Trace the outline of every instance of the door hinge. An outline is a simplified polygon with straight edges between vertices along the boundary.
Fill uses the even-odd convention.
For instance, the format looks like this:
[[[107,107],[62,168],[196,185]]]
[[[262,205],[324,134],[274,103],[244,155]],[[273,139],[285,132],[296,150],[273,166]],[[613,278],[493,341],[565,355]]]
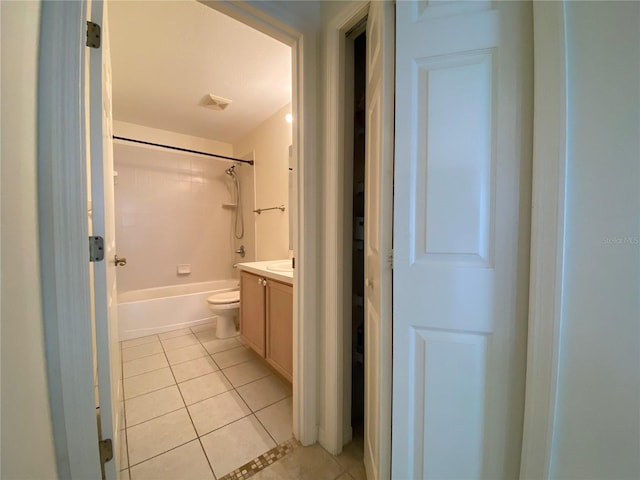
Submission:
[[[92,22],[87,21],[87,33],[86,46],[92,48],[100,48],[101,42],[101,29],[100,25]]]
[[[112,439],[105,439],[103,440],[99,440],[99,451],[101,464],[103,465],[107,462],[113,459],[113,444]]]
[[[95,262],[104,260],[104,241],[103,237],[97,236],[89,236],[89,262]]]
[[[392,249],[388,256],[388,260],[390,268],[393,269],[394,265],[394,253]]]

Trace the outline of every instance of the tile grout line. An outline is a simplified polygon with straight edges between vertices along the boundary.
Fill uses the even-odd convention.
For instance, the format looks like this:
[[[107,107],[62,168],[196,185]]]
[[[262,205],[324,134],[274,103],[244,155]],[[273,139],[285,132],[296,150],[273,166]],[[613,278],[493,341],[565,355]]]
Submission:
[[[180,409],[176,409],[148,419],[142,422],[136,423],[135,425],[131,425],[131,427],[135,427],[142,424],[154,419],[159,418],[170,413],[176,412]],[[158,341],[160,344],[160,348],[162,348],[162,354],[167,362],[167,365],[172,376],[173,376],[173,372],[171,369],[171,365],[168,358],[161,341],[158,336]],[[124,399],[125,417],[127,413],[127,402],[147,394],[141,394],[133,397]],[[160,367],[137,375],[133,375],[127,378],[127,379],[136,377],[160,370],[167,367]],[[174,385],[170,385],[147,393],[157,392],[166,388],[170,388]],[[122,382],[124,391],[124,362],[122,362],[123,377]],[[127,442],[127,458],[129,455],[129,445]],[[175,385],[178,389],[178,393],[180,393],[180,388],[178,388],[177,382]],[[160,355],[160,352],[156,353],[153,355]],[[126,426],[129,428],[129,425]],[[184,402],[184,398],[182,401]],[[175,376],[174,379],[175,382]]]
[[[134,358],[125,360],[123,358],[123,363],[126,363],[142,359],[147,358],[154,355],[160,354],[162,352],[155,352],[147,354]]]
[[[271,373],[266,374],[266,375],[259,377],[247,382],[237,386],[233,385],[235,390],[245,386],[250,385],[250,384],[268,377],[272,375]],[[237,364],[232,367],[228,367],[228,368],[232,368],[239,365],[243,365],[241,364]],[[244,363],[248,363],[253,360],[249,360],[251,361],[243,362]]]
[[[205,450],[188,408],[172,369],[163,344],[160,339],[161,346],[169,367],[170,372],[175,382],[175,385],[183,402],[184,407],[171,411],[148,420],[149,421],[180,410],[184,408],[189,418],[195,434],[196,434],[196,438],[188,441],[180,445],[173,447],[168,450],[158,453],[158,454],[143,460],[132,466],[136,466],[165,454],[171,451],[181,447],[198,439],[198,441],[214,478],[215,479],[216,477],[211,464]],[[169,337],[173,339],[178,337]],[[141,422],[139,425],[146,422]]]
[[[256,414],[258,412],[253,412],[253,416],[255,417],[258,422],[273,441],[275,446],[279,445],[278,444],[278,443],[275,439],[271,433]]]
[[[254,412],[255,413],[260,412],[265,409],[270,407],[290,397],[292,397],[292,395],[286,395],[286,396],[277,400],[262,407]]]
[[[200,445],[215,479],[215,472],[201,440],[202,437],[236,422],[251,416],[255,418],[277,447],[278,443],[256,414],[269,407],[290,397],[292,395],[287,395],[282,398],[264,406],[254,411],[247,403],[237,389],[273,375],[277,378],[273,373],[257,378],[236,387],[231,381],[224,370],[257,360],[253,358],[229,365],[223,368],[214,360],[213,355],[225,352],[241,346],[247,349],[245,345],[240,342],[236,346],[221,350],[218,352],[210,353],[197,333],[190,329],[192,333],[186,333],[174,337],[170,337],[164,340],[190,335],[194,335],[197,341],[194,345],[198,345],[206,351],[207,355],[175,364],[178,365],[199,359],[209,357],[214,363],[218,370],[187,379],[182,383],[199,378],[213,373],[220,372],[230,385],[231,389],[195,402],[193,406],[220,395],[231,392],[235,393],[247,408],[249,413],[240,418],[236,419],[218,427],[210,432],[200,435],[196,427],[188,407],[193,405],[187,405],[176,377],[173,371],[173,366],[169,360],[165,346],[162,339],[158,338],[162,351],[147,356],[155,355],[162,353],[169,367],[162,367],[128,377],[130,379],[165,368],[169,368],[171,375],[174,380],[174,384],[163,387],[126,399],[125,402],[144,395],[172,387],[176,386],[183,402],[184,406],[170,412],[166,412],[162,414],[134,425],[128,426],[126,420],[126,402],[125,405],[125,436],[127,428],[134,427],[185,408],[190,420],[198,441]],[[129,446],[127,442],[127,463],[129,471],[134,466],[136,466],[174,450],[193,441],[194,439],[157,454],[133,465],[132,465],[128,454]],[[124,382],[124,361],[121,361],[123,374],[123,384]],[[187,348],[193,345],[188,345],[174,349]],[[121,352],[123,347],[121,342]]]
[[[209,469],[211,470],[211,475],[213,475],[213,479],[218,478],[214,469],[213,470],[213,465],[209,456],[206,451],[202,442],[202,438],[199,433],[195,423],[193,420],[193,417],[191,417],[191,412],[190,412],[188,407],[186,407],[187,409],[187,413],[189,416],[189,420],[191,420],[191,425],[193,426],[193,430],[196,432],[196,436],[200,445],[201,450],[202,448],[202,453],[204,453],[204,458],[208,459],[207,460],[207,464],[209,465]],[[196,333],[191,330],[200,345],[209,356],[211,360],[218,368],[221,372],[220,366],[213,358],[213,357],[202,343],[199,336],[195,334]],[[183,396],[182,400],[185,404],[186,406],[187,402],[184,400]],[[181,391],[179,387],[178,390],[180,390],[180,395],[182,395],[182,389]],[[173,370],[171,370],[172,375],[173,374]],[[205,375],[200,375],[203,376]],[[198,378],[200,377],[195,377]],[[176,381],[177,383],[177,378]],[[211,398],[213,397],[208,397]]]
[[[227,427],[232,424],[240,420],[242,420],[253,415],[251,412],[239,418],[233,420],[212,430],[202,434],[203,435],[199,435],[199,437],[203,437],[208,435],[221,429]],[[224,393],[228,393],[231,391],[226,391],[228,392],[222,392]],[[198,433],[197,430],[196,433]],[[212,398],[214,397],[209,397]]]
[[[212,461],[209,457],[206,451],[202,442],[202,437],[199,433],[196,427],[190,412],[188,408],[187,409],[188,414],[194,429],[196,433],[198,441],[201,447],[209,466],[212,473],[214,479],[218,478],[213,467]],[[213,357],[213,355],[206,348],[200,339],[199,336],[194,334],[203,349],[207,352],[210,358],[218,368],[222,375],[226,378],[220,367]],[[203,401],[214,397],[209,397],[206,399],[200,400]],[[227,392],[221,392],[219,395]],[[233,387],[230,381],[229,384]]]
[[[273,373],[254,379],[249,382],[236,386],[232,383],[226,370],[258,359],[251,359],[221,368],[212,356],[216,353],[221,353],[238,347],[232,347],[219,352],[211,353],[204,347],[204,343],[196,333],[191,330],[192,334],[196,336],[197,342],[195,345],[200,344],[208,354],[205,356],[172,365],[168,360],[167,352],[162,341],[160,340],[163,354],[168,364],[168,367],[180,394],[184,407],[188,414],[197,439],[199,443],[214,477],[214,479],[223,480],[245,480],[278,461],[294,450],[278,450],[278,448],[287,445],[294,445],[296,441],[293,437],[279,444],[278,444],[273,436],[260,419],[257,414],[274,405],[291,397],[290,393],[286,395],[283,398],[276,400],[254,411],[250,408],[238,390],[238,389],[250,384],[264,379],[273,375],[276,379],[281,380],[279,376]],[[255,417],[259,424],[269,436],[276,446],[245,464],[232,470],[219,478],[215,475],[212,464],[202,443],[202,437],[234,423],[251,416]],[[176,377],[173,371],[173,366],[207,357],[210,357],[214,364],[219,370],[230,386],[230,390],[205,398],[188,406],[187,405]],[[206,432],[201,435],[195,427],[195,423],[188,407],[193,406],[221,395],[230,392],[234,393],[248,409],[249,413],[243,416],[218,427],[210,432]],[[127,462],[129,475],[131,475],[131,468],[152,460],[188,444],[196,439],[192,439],[181,444],[139,462],[134,465],[131,465],[128,453],[128,442],[127,445]],[[341,462],[334,458],[335,463],[340,468],[341,472],[335,480],[345,474],[347,479],[354,480],[354,477]],[[128,400],[173,386],[172,385],[167,386],[138,395]],[[160,417],[178,411],[174,410],[135,425],[136,426]],[[210,372],[187,379],[183,383],[187,381],[196,379],[216,372]],[[126,437],[126,431],[129,427],[126,417],[126,408],[124,421]],[[148,371],[128,378],[133,378],[153,371]],[[122,371],[124,370],[124,362],[121,361]],[[169,338],[180,338],[178,336]],[[242,346],[247,347],[243,344],[239,344]]]
[[[234,349],[243,345],[240,345],[223,350],[213,353],[209,353],[209,352],[199,339],[198,340],[203,349],[207,352],[204,356],[191,359],[175,363],[175,365],[179,365],[191,361],[195,360],[199,358],[204,358],[208,356],[212,357],[212,361],[214,354],[222,353]],[[126,363],[132,362],[155,355],[159,355],[164,354],[165,358],[170,368],[172,366],[164,350],[164,347],[160,341],[161,345],[163,349],[163,352],[158,352],[153,354],[138,358],[126,361],[122,361],[123,365]],[[134,375],[125,378],[123,372],[123,380],[132,378],[159,370],[168,367],[163,366],[163,367],[156,368]],[[174,349],[171,351],[179,350],[182,348],[188,348],[191,346],[197,345],[196,344]],[[229,367],[238,365],[242,363],[247,363],[244,361],[239,363],[231,365]],[[216,364],[220,370],[222,370],[217,363]],[[171,338],[177,338],[176,336]]]
[[[126,398],[124,399],[129,401],[142,396],[160,391],[164,389],[169,388],[174,385],[166,385],[152,390]]]
[[[149,341],[144,343],[142,343],[135,345],[125,346],[124,343],[132,341],[137,339],[133,338],[135,339],[132,339],[120,341],[121,345],[121,349],[126,350],[124,349],[134,348],[140,346],[147,345],[151,343],[153,343],[153,341]],[[159,339],[157,334],[153,334],[142,337],[137,337],[140,338],[157,337],[156,340],[160,340]]]
[[[183,408],[184,408],[189,416],[191,422],[197,439],[199,440],[197,429],[196,429],[179,386],[174,374],[163,343],[159,336],[155,335],[159,344],[160,344],[162,351],[157,353],[158,354],[162,353],[167,363],[167,367],[163,367],[139,374],[128,377],[129,378],[134,378],[138,376],[165,368],[169,368],[169,371],[175,383],[171,385],[147,392],[143,394],[126,399],[122,398],[125,403],[125,435],[127,435],[127,430],[129,427],[126,423],[126,401],[140,396],[167,388],[169,388],[175,385],[181,397],[184,406],[178,409],[170,411],[139,423],[135,425],[130,425],[133,427],[161,417],[168,414],[173,413]],[[170,451],[190,443],[193,439],[185,443],[177,446],[165,451],[159,453],[153,456],[135,464],[136,465],[131,465],[129,458],[129,446],[127,442],[127,463],[129,471],[129,475],[131,475],[130,471],[132,466],[135,466],[157,457],[166,453]],[[121,341],[121,362],[122,374],[123,378],[122,381],[124,386],[124,361],[122,357],[123,344]],[[186,333],[184,336],[192,334],[196,337],[199,343],[201,343],[199,339],[190,328],[190,333]],[[211,470],[215,479],[215,474],[207,458]],[[201,447],[206,458],[206,451],[205,453],[201,442],[199,441]],[[148,342],[141,345],[147,345],[154,342]],[[181,336],[181,335],[173,337],[168,338],[177,338]],[[138,358],[145,358],[144,356]],[[138,360],[134,359],[130,361]],[[187,363],[185,362],[179,362],[182,363]],[[129,348],[133,348],[133,346]],[[124,391],[123,394],[124,397]]]
[[[132,428],[137,427],[144,424],[157,419],[176,412],[186,407],[180,407],[173,410],[169,411],[166,412],[151,418],[145,420],[135,424],[129,426],[128,428]]]
[[[207,454],[203,444],[200,436],[194,422],[191,414],[185,400],[174,373],[170,364],[170,370],[175,382],[184,405],[185,405],[185,409],[190,421],[198,442],[201,448],[214,479],[217,478],[214,471],[212,464]],[[200,341],[198,337],[194,335],[198,342],[201,346],[203,348]],[[166,350],[164,350],[164,345],[162,345],[163,351],[165,351],[166,356]],[[167,361],[169,362],[168,356]],[[189,329],[191,332],[193,330]]]
[[[169,412],[166,412],[161,415],[156,416],[139,423],[130,427],[138,426],[150,421],[161,417],[178,411],[184,407],[188,414],[188,410],[186,407],[186,403],[179,388],[176,380],[171,369],[171,365],[165,351],[163,346],[161,340],[159,340],[162,348],[162,353],[167,361],[168,367],[172,376],[176,382],[175,384],[163,388],[169,388],[175,385],[180,395],[183,402],[184,406]],[[194,438],[182,444],[174,447],[168,450],[163,451],[153,456],[143,460],[133,465],[130,464],[129,469],[130,471],[132,467],[139,465],[143,463],[187,444],[194,440]],[[194,426],[194,430],[197,436],[197,432]],[[126,414],[126,403],[125,405],[125,416]],[[156,369],[151,371],[161,370],[160,369]],[[127,451],[129,447],[127,443]],[[149,374],[151,372],[144,372]],[[166,366],[161,368],[167,368]],[[129,473],[131,477],[131,472],[129,472]]]
[[[213,357],[213,354],[211,354],[212,362],[213,360],[220,369],[219,371],[220,371],[227,381],[231,386],[233,391],[237,396],[243,403],[246,406],[250,413],[241,418],[242,419],[247,417],[248,416],[253,415],[255,416],[253,411],[246,401],[242,396],[235,385],[233,383],[224,371],[226,369],[231,368],[237,365],[240,365],[244,363],[247,363],[252,360],[249,360],[232,365],[229,366],[224,369],[220,367]],[[225,426],[229,425],[235,422],[230,422],[227,424],[223,426]],[[218,429],[213,429],[212,432],[217,430]],[[198,336],[198,340],[200,340],[199,338]],[[253,382],[249,382],[248,384]],[[208,398],[212,398],[214,397],[210,397]],[[227,392],[222,392],[225,393]],[[221,428],[223,427],[218,427]]]
[[[127,341],[120,341],[121,349],[122,351],[127,350],[134,349],[132,348],[148,347],[153,344],[160,341],[159,338],[156,338],[141,344],[135,345],[133,345],[126,347],[122,344]],[[147,337],[157,336],[156,337],[158,336],[154,334]],[[142,338],[148,338],[146,337],[139,337]]]
[[[212,462],[209,458],[202,442],[201,437],[196,427],[188,407],[187,406],[181,391],[178,386],[178,389],[185,405],[186,410],[197,438],[197,440],[201,448],[209,467],[214,479],[218,478],[217,477],[213,468]],[[209,353],[202,343],[197,335],[190,328],[190,330],[194,335],[201,347],[208,353]],[[219,367],[213,358],[209,355],[214,364]],[[177,383],[173,370],[171,370],[172,374]]]
[[[204,376],[219,372],[223,374],[229,383],[231,384],[230,380],[224,372],[213,359],[212,354],[207,354],[206,356],[200,357],[171,365],[163,367],[122,379],[124,380],[128,380],[165,369],[169,369],[176,383],[174,384],[162,386],[130,397],[125,397],[124,400],[130,400],[171,387],[171,386],[176,385],[200,378]],[[190,362],[209,357],[215,364],[218,370],[198,375],[179,381],[178,382],[173,371],[172,366],[181,365]],[[272,372],[266,375],[255,379],[236,387],[232,384],[234,389],[244,386],[272,375]],[[235,367],[255,360],[248,360],[228,367],[224,369]],[[214,397],[220,394],[217,394],[194,403],[193,405]]]
[[[247,403],[230,379],[224,371],[225,369],[221,368],[219,364],[215,360],[213,357],[213,354],[210,354],[212,361],[220,368],[220,372],[227,381],[231,387],[231,390],[221,393],[226,393],[230,391],[233,391],[246,407],[249,412],[248,414],[240,418],[230,422],[215,429],[205,435],[213,432],[230,425],[236,422],[251,416],[253,416],[258,422],[273,441],[277,447],[277,444],[265,426],[260,421],[251,407]],[[202,445],[201,437],[196,428],[196,434],[198,435],[198,439]],[[205,350],[206,350],[199,337],[196,334],[196,337],[200,342]],[[217,478],[213,469],[211,462],[209,462],[215,478]],[[244,363],[246,363],[251,360],[246,361],[238,363],[237,365]],[[236,365],[231,365],[225,368],[231,368]],[[208,454],[207,456],[205,450],[205,455],[209,461]],[[202,447],[204,452],[204,445]],[[213,398],[212,396],[208,398]],[[236,469],[234,468],[232,472]],[[223,477],[227,475],[226,473]],[[245,349],[244,345],[242,345]],[[195,423],[194,428],[195,430]]]
[[[291,396],[292,395],[288,395],[283,398],[264,406],[254,411],[249,405],[238,390],[240,387],[245,386],[273,375],[272,371],[262,377],[257,378],[249,382],[237,386],[232,383],[230,379],[224,371],[226,369],[220,369],[221,372],[232,386],[233,390],[247,407],[251,413],[241,418],[245,418],[248,416],[253,416],[258,422],[273,441],[277,447],[278,443],[271,433],[256,414],[261,411],[282,401]],[[258,359],[254,359],[241,362],[235,365],[228,366],[227,368],[231,368],[237,365],[251,361],[255,361]],[[228,425],[235,422],[230,422]]]
[[[249,413],[238,419],[229,422],[201,435],[196,431],[198,438],[205,436],[240,420],[255,414],[237,390],[231,381],[224,372],[225,369],[244,363],[248,363],[250,360],[229,366],[224,369],[220,367],[213,357],[214,354],[209,353],[208,355],[218,368],[218,371],[210,372],[184,381],[186,382],[213,373],[221,373],[227,381],[231,387],[231,389],[206,398],[187,406],[187,411],[189,406],[193,406],[229,392],[233,391],[248,409]],[[204,349],[208,352],[208,351],[196,333],[194,334]],[[221,353],[238,347],[233,347],[226,350],[222,350],[215,353]],[[195,429],[195,422],[194,427]]]
[[[173,451],[190,443],[195,441],[197,439],[191,439],[179,445],[177,445],[167,450],[160,453],[156,454],[137,463],[132,465],[131,466],[130,468],[136,467],[142,464],[159,457],[165,454]]]
[[[255,411],[250,407],[246,401],[237,389],[241,387],[262,379],[272,375],[272,372],[264,376],[246,383],[242,385],[235,386],[222,368],[221,367],[220,371],[227,380],[232,387],[233,391],[248,409],[250,413],[225,425],[213,430],[212,432],[248,417],[253,416],[260,425],[271,439],[275,446],[272,448],[277,448],[279,444],[278,443],[273,436],[259,418],[256,413],[268,407],[277,403],[283,399],[277,401],[260,409]],[[254,358],[237,364],[226,367],[227,369],[250,361],[254,361]],[[239,468],[241,468],[245,465],[241,465],[230,472],[224,475],[223,478],[227,476]],[[259,458],[263,455],[268,453],[273,449],[271,449],[255,458]],[[250,463],[256,459],[252,459]],[[200,340],[198,336],[198,340]],[[213,361],[213,355],[212,358]]]
[[[159,370],[163,369],[161,368],[166,368],[164,365],[163,367],[157,368],[150,370],[134,375],[127,377],[123,377],[123,380],[127,380],[133,378],[149,373]]]

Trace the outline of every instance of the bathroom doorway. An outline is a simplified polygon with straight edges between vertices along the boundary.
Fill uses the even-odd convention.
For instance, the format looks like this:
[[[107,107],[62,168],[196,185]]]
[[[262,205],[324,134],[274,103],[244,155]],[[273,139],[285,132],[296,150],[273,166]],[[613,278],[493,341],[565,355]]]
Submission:
[[[235,356],[237,352],[242,350],[242,346],[234,345],[232,349],[226,344],[216,344],[214,339],[209,339],[211,333],[207,330],[197,330],[192,327],[190,332],[165,332],[159,336],[158,341],[150,342],[159,349],[162,348],[167,358],[169,365],[161,367],[169,374],[173,373],[175,386],[172,384],[164,389],[180,393],[192,423],[198,435],[197,441],[194,440],[194,449],[200,453],[198,458],[203,459],[202,452],[199,452],[198,441],[204,450],[211,467],[218,477],[225,474],[226,470],[226,466],[220,466],[230,457],[228,456],[224,459],[216,459],[216,454],[211,452],[215,450],[211,441],[205,440],[208,437],[214,438],[217,434],[213,435],[213,431],[209,432],[205,431],[210,427],[198,426],[197,414],[194,414],[195,409],[196,399],[189,400],[189,395],[185,395],[190,383],[194,385],[201,380],[204,387],[207,376],[213,381],[224,380],[219,376],[222,375],[235,387],[237,386],[237,395],[222,393],[231,399],[233,396],[238,401],[242,396],[245,403],[253,412],[247,415],[256,427],[260,427],[259,422],[262,422],[266,432],[266,443],[280,443],[280,437],[279,432],[270,430],[266,422],[261,419],[258,411],[251,404],[251,400],[244,398],[241,389],[245,389],[249,395],[250,387],[241,379],[236,375],[241,368],[231,364],[225,365],[229,361],[235,361],[239,358],[229,360],[230,357]],[[264,235],[268,230],[268,220],[282,217],[286,218],[291,210],[292,204],[287,205],[286,214],[279,210],[273,212],[272,206],[282,203],[282,201],[260,201],[261,190],[258,184],[261,180],[261,175],[263,180],[262,190],[275,195],[283,192],[288,192],[287,186],[289,175],[289,145],[293,144],[294,157],[300,157],[295,153],[300,144],[296,139],[297,135],[292,135],[291,130],[296,128],[296,122],[297,114],[294,106],[297,99],[290,97],[288,110],[286,113],[293,114],[293,128],[291,121],[288,125],[290,135],[283,140],[284,148],[279,157],[284,165],[281,176],[284,178],[284,188],[279,187],[275,187],[268,182],[269,175],[276,173],[276,169],[270,169],[268,165],[265,156],[271,154],[268,150],[272,147],[276,137],[280,138],[281,135],[272,133],[274,129],[265,127],[267,131],[262,128],[264,125],[281,122],[282,125],[286,125],[286,118],[284,110],[288,108],[280,105],[280,108],[274,111],[272,116],[267,118],[250,132],[244,135],[238,140],[219,138],[212,138],[210,142],[202,142],[202,147],[196,149],[190,146],[192,150],[198,150],[207,152],[220,154],[232,157],[243,157],[243,154],[249,151],[254,151],[256,164],[252,167],[246,166],[238,167],[240,170],[251,169],[255,172],[256,180],[255,186],[244,183],[242,184],[250,187],[242,190],[250,194],[250,198],[243,200],[249,200],[241,202],[245,205],[244,215],[247,223],[251,223],[254,219],[259,218],[260,224],[256,223],[256,229],[254,230],[248,225],[246,225],[248,231],[255,231],[256,235],[254,245],[245,243],[246,249],[251,251],[252,255],[243,260],[273,260],[278,258],[270,258],[272,254],[266,253],[260,254],[260,246],[256,244],[260,241],[260,234]],[[195,160],[195,157],[190,157],[181,153],[181,157],[175,159],[171,158],[164,162],[161,171],[157,172],[155,167],[149,178],[140,171],[134,171],[133,174],[135,181],[140,181],[147,184],[158,179],[159,176],[166,174],[168,178],[166,179],[167,185],[175,185],[175,191],[179,191],[180,183],[185,184],[190,188],[193,195],[193,200],[198,201],[198,195],[202,193],[209,180],[212,179],[216,182],[222,184],[226,177],[223,172],[231,163],[223,165],[220,160],[211,160],[216,163],[215,172],[208,172],[206,168],[201,160]],[[171,75],[179,77],[178,70],[187,68],[180,63],[192,60],[209,65],[213,65],[216,71],[223,70],[232,75],[239,75],[239,68],[232,68],[220,69],[212,62],[205,61],[201,58],[203,53],[203,45],[213,45],[213,48],[222,48],[223,42],[217,41],[218,42],[202,40],[201,36],[206,36],[204,32],[198,31],[193,35],[203,43],[200,47],[196,44],[189,48],[189,52],[179,56],[179,63],[171,63],[169,56],[170,51],[166,53],[166,57],[163,72],[173,72]],[[159,134],[173,141],[159,141],[156,143],[167,144],[180,147],[180,143],[185,141],[185,137],[189,136],[188,142],[195,143],[194,137],[202,136],[204,134],[193,133],[191,134],[176,130],[181,127],[172,128],[171,125],[164,127],[158,124],[148,124],[137,127],[131,126],[136,123],[132,119],[127,119],[128,125],[124,125],[130,133],[127,137],[133,137],[133,132],[142,135]],[[225,219],[230,216],[229,210],[235,208],[240,202],[234,202],[222,199],[212,205],[208,205],[210,209],[216,209],[217,220],[222,219],[222,221],[212,221],[212,226],[221,230],[229,224]],[[211,245],[212,241],[203,241],[203,237],[206,230],[212,233],[209,229],[184,228],[177,231],[171,229],[171,225],[167,225],[165,231],[164,237],[176,242],[179,238],[171,238],[172,236],[179,237],[183,231],[191,230],[194,232],[198,232],[195,239],[197,244]],[[140,439],[136,440],[136,432],[142,428],[138,426],[146,422],[152,423],[157,417],[147,420],[146,417],[139,417],[139,423],[132,424],[131,431],[127,427],[127,435],[129,444],[124,447],[134,451],[142,442]],[[169,5],[167,8],[190,8],[199,9],[200,16],[202,17],[208,14],[223,15],[225,14],[211,9],[206,5],[196,2],[182,3]],[[187,363],[195,367],[196,363],[208,372],[196,378],[189,378],[176,374],[176,370],[185,370],[177,365],[185,365]],[[223,112],[214,108],[212,111],[206,109],[211,105],[197,105],[201,108],[200,112],[204,112],[211,115],[223,116],[236,109],[241,108],[241,103],[238,98],[229,98],[232,102],[228,107],[228,111]],[[203,355],[197,359],[188,360],[184,357],[185,363],[178,358],[171,344],[177,347],[179,343],[185,346],[175,350],[186,351],[189,349],[194,353],[199,352],[203,353],[203,348],[211,355]],[[141,469],[146,462],[151,460],[151,452],[142,456],[139,454],[129,455],[129,467],[134,468]],[[150,255],[157,259],[161,259],[166,263],[178,264],[181,263],[191,264],[191,268],[184,269],[186,275],[190,274],[187,270],[191,270],[195,274],[199,262],[179,262],[178,258],[168,259],[165,251],[165,255]],[[124,351],[128,354],[128,358],[133,362],[137,359],[132,356],[142,352],[142,350],[146,350],[150,353],[152,349],[145,347],[141,349],[141,346],[133,343],[123,345]],[[158,199],[164,201],[165,216],[169,219],[169,224],[171,223],[170,209],[175,207],[176,202],[166,199]],[[292,71],[291,64],[296,49],[286,45],[284,46],[288,49],[290,62],[288,66],[289,84],[292,83]],[[241,54],[237,53],[231,55],[235,61],[252,65],[255,69],[256,62],[250,59],[243,59]],[[134,398],[125,398],[125,409],[127,409],[127,403],[131,404],[140,403],[137,399],[147,394],[146,392]],[[132,178],[130,174],[128,178],[122,171],[119,177],[120,186],[126,186],[128,181]],[[254,109],[249,109],[248,114],[252,121],[257,114],[257,107],[255,104],[257,101],[254,97]],[[273,90],[268,87],[265,91],[253,92],[252,95],[257,98],[261,96],[267,95]],[[260,74],[252,76],[261,80],[263,83],[267,81],[268,73],[270,73],[265,71]],[[286,233],[286,226],[284,229],[284,247],[285,253],[289,248],[289,237]],[[230,257],[223,260],[228,262],[229,268],[232,263],[243,261],[241,258]],[[194,22],[198,16],[197,14],[192,18],[193,22],[187,24],[191,33],[196,30]],[[243,375],[249,370],[251,370],[251,376],[260,370],[264,373],[269,373],[268,370],[252,368],[244,371]],[[136,256],[129,252],[129,267],[134,266]],[[289,418],[293,417],[292,416],[290,385],[288,394],[289,402]],[[268,211],[267,213],[257,216],[253,211],[261,208]],[[171,21],[178,23],[179,11],[175,11],[175,15],[171,15]],[[255,363],[256,359],[242,356],[247,361],[241,365]],[[148,49],[148,56],[164,55],[164,52],[152,52]],[[178,250],[183,254],[192,252],[189,247],[185,247]],[[130,184],[127,193],[135,194],[137,189]],[[154,244],[148,244],[143,246],[144,250],[148,251],[154,247]],[[209,382],[204,388],[214,392],[213,384]],[[157,192],[162,191],[162,186],[146,189]],[[202,95],[202,92],[198,91],[192,97],[199,100]],[[241,76],[233,79],[237,83],[247,79]],[[134,384],[131,382],[127,382],[128,378],[125,378],[125,395],[127,395],[128,383]],[[208,348],[224,348],[224,350],[216,352]],[[275,234],[279,235],[283,233],[282,228],[278,228]],[[210,366],[219,367],[218,371],[210,371]],[[149,202],[150,205],[157,207],[159,202]],[[297,383],[294,377],[293,385],[294,393],[296,388]],[[137,215],[140,212],[135,212],[137,217],[143,221],[143,215]],[[116,40],[117,30],[114,30],[112,37]],[[162,116],[157,112],[151,112],[156,117]],[[132,49],[132,42],[127,42],[128,48]],[[179,50],[173,42],[168,42],[174,48]],[[157,25],[160,20],[155,18],[153,24]],[[161,133],[155,132],[151,132],[152,129],[164,131]],[[126,370],[133,371],[125,365],[125,376],[127,376]],[[163,217],[159,213],[154,216],[159,219]],[[227,148],[227,151],[220,151],[221,146]],[[140,235],[136,238],[141,238],[148,237],[148,235]],[[263,244],[268,244],[271,239],[267,238]],[[236,249],[239,245],[233,244],[231,249]],[[188,423],[185,423],[185,428],[190,432]],[[228,128],[227,124],[219,126],[221,128]],[[198,399],[203,403],[209,400],[204,398],[202,400]],[[234,48],[225,48],[226,53]],[[127,420],[132,417],[127,411]],[[279,258],[286,257],[286,253],[283,255],[278,255]],[[288,431],[292,432],[291,421]],[[130,22],[132,17],[128,14],[127,18]],[[158,88],[160,82],[156,82],[155,88]],[[139,161],[135,167],[140,170]],[[286,225],[289,223],[287,218],[283,223]],[[162,95],[158,95],[165,98],[169,104],[169,99]],[[116,117],[118,114],[117,105],[115,109]],[[114,85],[119,80],[114,77]],[[185,215],[177,215],[183,220]],[[211,365],[209,358],[215,363],[215,365]],[[121,4],[116,4],[115,8],[121,7]],[[114,48],[114,54],[117,55],[118,51]],[[188,122],[180,119],[184,125]],[[202,358],[206,359],[206,362],[199,361]],[[248,422],[243,419],[236,422]],[[173,25],[175,29],[180,28],[175,24]],[[273,64],[279,63],[275,60],[272,60]],[[179,116],[175,110],[172,114]],[[294,217],[293,226],[297,224]],[[196,208],[187,209],[193,212]],[[242,28],[250,28],[243,24]],[[243,463],[239,463],[236,467],[240,467]],[[236,23],[242,23],[235,20],[231,20]],[[184,82],[178,84],[184,87]],[[265,410],[271,405],[265,405]],[[236,45],[233,41],[229,45]],[[270,435],[273,442],[268,439]],[[269,186],[274,187],[269,191]],[[175,396],[177,401],[180,396]],[[230,419],[229,423],[236,420]],[[186,57],[198,57],[193,59]],[[143,163],[149,163],[148,159]],[[177,219],[173,214],[173,220]],[[189,346],[184,342],[190,342]],[[197,51],[198,55],[192,54]],[[150,82],[143,82],[146,84],[152,83]],[[169,375],[167,381],[171,380]],[[221,196],[226,192],[222,191]],[[254,379],[257,382],[261,379]],[[219,428],[226,428],[226,425]],[[151,24],[149,28],[154,28]],[[154,71],[159,70],[154,67]],[[264,178],[268,178],[265,183]],[[156,260],[156,264],[161,262]],[[141,28],[138,24],[137,29]],[[234,367],[237,371],[233,372]],[[236,376],[235,380],[231,377]],[[163,148],[155,146],[154,148]],[[185,333],[180,336],[179,333]],[[182,387],[186,385],[187,389]],[[261,420],[255,420],[254,417]],[[159,4],[163,6],[167,4]],[[215,88],[214,84],[211,88]],[[174,190],[169,189],[173,193]],[[168,366],[169,370],[165,370]],[[135,352],[131,349],[136,349]],[[173,362],[171,357],[174,357]],[[155,278],[160,277],[156,275]],[[216,373],[219,371],[220,375]],[[164,19],[166,21],[166,15]]]

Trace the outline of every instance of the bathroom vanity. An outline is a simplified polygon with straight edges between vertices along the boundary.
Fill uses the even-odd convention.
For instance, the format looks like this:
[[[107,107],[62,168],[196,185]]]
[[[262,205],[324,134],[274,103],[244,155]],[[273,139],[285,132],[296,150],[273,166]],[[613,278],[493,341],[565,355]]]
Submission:
[[[293,370],[293,274],[290,260],[284,261],[254,262],[238,264],[240,271],[240,330],[241,336],[248,346],[265,359],[274,369],[291,382]]]

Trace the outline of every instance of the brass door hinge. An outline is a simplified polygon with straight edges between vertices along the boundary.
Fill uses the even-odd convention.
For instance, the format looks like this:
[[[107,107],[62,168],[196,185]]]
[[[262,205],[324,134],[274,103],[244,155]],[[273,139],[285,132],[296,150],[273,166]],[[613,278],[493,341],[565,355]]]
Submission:
[[[105,439],[99,441],[99,451],[101,464],[103,465],[107,462],[113,459],[113,446],[112,439]]]
[[[101,44],[101,29],[100,25],[92,22],[87,21],[87,33],[86,46],[92,48],[100,48]]]
[[[95,262],[104,260],[104,239],[99,236],[89,236],[89,258],[90,262]]]

